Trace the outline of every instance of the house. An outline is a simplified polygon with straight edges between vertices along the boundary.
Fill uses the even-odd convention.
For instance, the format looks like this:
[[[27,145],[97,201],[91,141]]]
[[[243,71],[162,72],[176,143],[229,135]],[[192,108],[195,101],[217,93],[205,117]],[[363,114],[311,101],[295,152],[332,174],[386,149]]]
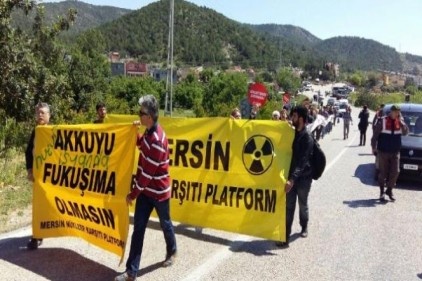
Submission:
[[[112,62],[111,65],[111,72],[113,76],[124,75],[125,75],[125,64],[122,62]]]
[[[120,60],[120,56],[119,52],[110,52],[109,55],[109,61],[113,63],[114,62],[119,62]]]
[[[150,76],[157,81],[167,81],[168,70],[167,69],[155,68],[149,71]],[[173,69],[173,83],[174,85],[177,81],[177,70],[175,69]]]
[[[125,74],[129,76],[142,76],[147,75],[149,74],[147,64],[143,63],[142,63],[131,61],[125,63]]]

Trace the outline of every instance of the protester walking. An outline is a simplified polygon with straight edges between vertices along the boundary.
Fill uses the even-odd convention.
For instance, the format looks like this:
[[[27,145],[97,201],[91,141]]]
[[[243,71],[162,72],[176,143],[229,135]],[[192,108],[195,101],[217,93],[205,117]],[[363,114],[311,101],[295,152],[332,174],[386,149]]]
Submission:
[[[35,136],[35,129],[33,129],[26,148],[25,155],[27,175],[28,180],[32,182],[34,181],[33,171],[33,167],[34,155],[33,155]],[[43,102],[41,102],[36,105],[35,109],[36,115],[36,122],[37,126],[41,126],[48,125],[50,121],[50,108],[48,104]],[[27,249],[32,250],[36,250],[41,245],[43,240],[39,238],[32,237],[27,245]]]
[[[285,186],[286,196],[286,242],[277,242],[277,246],[284,248],[289,247],[289,237],[291,233],[297,198],[299,203],[299,219],[302,229],[300,233],[301,237],[308,237],[308,223],[309,219],[308,202],[308,197],[312,182],[312,169],[310,161],[313,149],[314,141],[312,137],[306,128],[308,112],[306,108],[302,106],[299,106],[292,109],[291,116],[292,123],[295,128],[295,135],[292,147],[292,155],[288,179]]]
[[[365,146],[366,142],[366,134],[367,128],[369,124],[369,112],[366,105],[364,105],[363,108],[359,114],[358,117],[360,120],[358,126],[360,133],[360,146]]]
[[[138,136],[137,145],[140,150],[136,180],[136,187],[127,195],[126,200],[129,205],[136,199],[134,219],[134,226],[129,255],[126,264],[126,272],[116,277],[114,281],[132,281],[136,279],[140,264],[145,232],[150,215],[153,209],[156,211],[163,231],[166,244],[166,256],[162,266],[165,267],[171,266],[175,260],[177,250],[174,229],[170,216],[170,198],[171,192],[169,170],[169,154],[168,141],[162,127],[158,124],[159,106],[158,102],[155,97],[150,94],[141,98],[139,102],[141,108],[139,112],[140,121],[135,121],[134,125],[143,125],[147,128],[142,136]]]
[[[379,108],[375,114],[372,123],[372,129],[374,133],[375,129],[377,123],[381,118],[383,115],[384,104],[380,104]],[[379,159],[378,155],[375,155],[375,180],[378,180],[379,170]]]
[[[388,195],[391,201],[395,201],[392,191],[396,184],[400,169],[399,162],[400,157],[401,139],[401,135],[407,135],[409,129],[400,114],[400,108],[396,105],[392,105],[388,116],[382,117],[376,125],[373,136],[371,140],[371,143],[373,154],[378,156],[379,162],[379,166],[378,183],[380,187],[380,200],[384,202],[385,198],[384,193],[385,183],[387,183],[387,189],[385,193]]]
[[[348,137],[350,129],[350,125],[353,125],[353,119],[352,121],[351,111],[350,107],[347,107],[346,111],[343,114],[343,124],[344,124],[343,128],[344,140],[347,139],[348,139]]]

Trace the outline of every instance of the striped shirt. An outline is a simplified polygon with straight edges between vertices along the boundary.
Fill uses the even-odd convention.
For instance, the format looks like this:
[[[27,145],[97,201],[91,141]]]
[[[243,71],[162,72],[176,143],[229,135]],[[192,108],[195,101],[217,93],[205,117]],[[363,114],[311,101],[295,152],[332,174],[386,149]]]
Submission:
[[[159,201],[169,200],[171,193],[169,171],[169,156],[168,141],[165,134],[160,125],[156,124],[148,130],[148,128],[143,135],[138,135],[137,141],[137,145],[140,150],[136,178],[136,185],[129,196],[133,199],[137,198],[141,192],[147,196],[155,199]]]

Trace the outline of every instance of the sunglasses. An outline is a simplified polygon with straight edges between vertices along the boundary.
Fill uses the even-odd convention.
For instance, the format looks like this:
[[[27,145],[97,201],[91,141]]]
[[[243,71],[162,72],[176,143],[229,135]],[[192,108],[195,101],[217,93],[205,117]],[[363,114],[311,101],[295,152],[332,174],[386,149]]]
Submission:
[[[139,116],[146,116],[149,114],[141,110],[139,112]]]

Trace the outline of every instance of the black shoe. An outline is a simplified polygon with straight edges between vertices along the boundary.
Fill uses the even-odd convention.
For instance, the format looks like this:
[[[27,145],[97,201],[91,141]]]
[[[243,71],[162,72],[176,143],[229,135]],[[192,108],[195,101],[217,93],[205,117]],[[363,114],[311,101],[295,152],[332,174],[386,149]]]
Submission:
[[[379,200],[381,201],[385,201],[385,198],[384,187],[380,187],[380,195]]]
[[[393,203],[396,199],[394,197],[391,189],[387,189],[386,193],[389,197],[389,198]]]
[[[308,237],[308,233],[307,228],[302,228],[302,230],[300,234],[301,237],[304,238]]]
[[[27,249],[30,250],[34,250],[38,249],[39,245],[40,247],[42,243],[42,239],[39,239],[33,238],[28,242],[27,247]]]
[[[276,246],[280,248],[284,249],[289,247],[289,242],[285,242],[279,241],[275,243]]]

